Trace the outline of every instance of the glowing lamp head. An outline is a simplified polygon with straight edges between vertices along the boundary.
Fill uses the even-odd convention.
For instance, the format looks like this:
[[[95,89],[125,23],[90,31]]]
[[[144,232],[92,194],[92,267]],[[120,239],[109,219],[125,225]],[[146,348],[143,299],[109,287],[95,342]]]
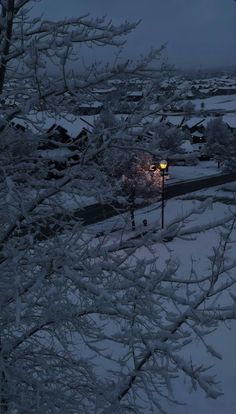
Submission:
[[[159,164],[159,166],[161,170],[165,170],[167,168],[167,164],[168,164],[166,160],[161,160]]]

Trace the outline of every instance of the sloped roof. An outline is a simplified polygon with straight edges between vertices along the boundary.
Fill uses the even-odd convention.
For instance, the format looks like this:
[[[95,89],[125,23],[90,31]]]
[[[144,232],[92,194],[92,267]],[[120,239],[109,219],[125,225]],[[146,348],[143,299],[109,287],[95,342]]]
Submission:
[[[14,118],[14,121],[29,129],[34,133],[42,133],[47,131],[54,125],[63,127],[72,138],[75,138],[81,131],[84,127],[88,130],[92,130],[96,115],[92,115],[76,116],[72,114],[50,114],[50,115],[43,111],[42,112],[33,112],[28,115],[24,118],[18,117]]]
[[[167,116],[167,119],[166,117],[165,122],[169,123],[175,126],[180,126],[182,123],[184,119],[184,116]]]
[[[197,117],[193,117],[189,119],[184,121],[183,124],[183,126],[187,126],[188,128],[192,128],[197,125],[201,124],[204,120],[204,118]]]
[[[203,137],[203,133],[196,131],[192,134],[195,138],[196,137],[202,138]]]
[[[230,128],[235,129],[236,129],[236,114],[228,114],[223,116],[223,122],[227,124]]]

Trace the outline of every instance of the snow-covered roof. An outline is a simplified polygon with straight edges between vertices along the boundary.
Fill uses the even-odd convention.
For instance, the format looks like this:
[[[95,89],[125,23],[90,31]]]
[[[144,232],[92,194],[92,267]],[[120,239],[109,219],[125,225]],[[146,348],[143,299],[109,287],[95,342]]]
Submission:
[[[161,107],[159,103],[153,103],[155,104],[150,104],[149,108],[151,112],[152,111],[158,111],[162,108]]]
[[[210,123],[208,122],[212,120],[216,118],[213,116],[209,116],[205,118],[204,119],[201,123],[201,126],[204,126],[206,128],[208,123]]]
[[[168,87],[170,84],[171,83],[167,80],[165,80],[161,82],[160,86],[163,87]]]
[[[189,119],[184,121],[183,124],[183,125],[189,127],[187,128],[191,128],[203,122],[204,120],[204,118],[197,117],[193,117]]]
[[[120,113],[115,115],[116,120],[121,121],[125,121],[129,118],[130,114],[126,113]]]
[[[176,116],[172,115],[174,116],[167,116],[166,120],[164,121],[169,123],[176,126],[180,126],[182,124],[184,117],[185,116]]]
[[[137,126],[129,128],[129,130],[130,134],[134,136],[142,134],[144,131],[143,132],[143,127]]]
[[[132,96],[137,97],[135,96],[140,97],[144,94],[143,93],[142,91],[132,91],[130,92],[127,93],[128,98],[130,96],[134,97]]]
[[[210,92],[210,88],[201,88],[200,87],[199,92],[204,93],[209,93]]]
[[[203,133],[196,131],[192,134],[195,138],[196,137],[202,138],[203,137]]]
[[[92,93],[96,93],[100,94],[113,92],[117,90],[114,86],[110,87],[107,87],[94,89],[92,92]]]
[[[230,128],[235,129],[236,129],[236,114],[228,114],[223,116],[223,122],[225,122]]]
[[[33,112],[29,114],[23,118],[19,117],[15,117],[13,121],[25,127],[30,129],[33,133],[41,133],[45,132],[55,124],[64,127],[72,138],[74,138],[80,133],[83,128],[90,130],[92,130],[96,115],[76,116],[72,114],[50,114],[50,115],[43,111],[38,112]]]
[[[84,108],[98,108],[102,107],[103,104],[99,101],[93,101],[89,103],[84,104],[86,103],[84,103],[80,105],[79,106],[79,107]]]
[[[236,86],[232,84],[227,84],[229,85],[220,85],[219,88],[221,90],[225,90],[234,89],[232,90],[236,89]]]
[[[163,117],[161,116],[150,115],[145,117],[142,120],[142,124],[144,125],[149,124],[153,126],[154,125],[158,124],[162,121]]]
[[[40,152],[42,158],[44,158],[56,161],[62,161],[68,159],[68,157],[73,155],[73,152],[70,150],[66,148],[58,148],[56,149],[44,150]]]

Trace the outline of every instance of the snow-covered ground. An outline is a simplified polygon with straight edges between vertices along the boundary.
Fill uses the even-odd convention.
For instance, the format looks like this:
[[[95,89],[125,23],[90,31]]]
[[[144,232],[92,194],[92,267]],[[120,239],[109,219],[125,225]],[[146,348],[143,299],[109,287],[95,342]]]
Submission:
[[[188,180],[192,180],[209,176],[221,174],[221,170],[217,168],[217,163],[214,161],[201,161],[198,165],[194,166],[171,166],[169,169],[169,175],[167,176],[166,183],[167,185]],[[62,204],[64,209],[69,209],[71,210],[78,209],[94,204],[99,201],[94,197],[89,197],[82,194],[76,194],[76,190],[75,193],[69,193],[64,192],[57,196],[57,203],[61,205]]]
[[[192,264],[197,272],[203,276],[210,270],[211,266],[208,258],[213,252],[213,248],[218,246],[220,225],[227,217],[236,214],[236,182],[204,190],[169,200],[165,207],[165,230],[176,217],[184,217],[193,207],[197,212],[190,215],[187,220],[183,220],[180,230],[181,235],[168,242],[156,242],[152,247],[152,254],[156,254],[160,268],[164,268],[167,259],[171,258],[179,263],[177,274],[181,276],[190,274]],[[176,406],[170,405],[166,407],[168,414],[208,414],[212,412],[216,414],[236,414],[236,408],[236,320],[235,322],[222,324],[219,329],[211,334],[208,338],[208,343],[216,348],[217,352],[222,355],[222,360],[213,359],[211,355],[202,350],[201,342],[197,339],[185,348],[183,356],[206,365],[214,365],[213,372],[217,377],[223,395],[215,400],[206,397],[204,393],[200,390],[190,392],[190,387],[184,383],[184,378],[179,377],[175,382],[175,389],[178,398],[185,402],[186,406]],[[113,229],[112,240],[118,240],[121,236],[121,228],[123,240],[128,239],[145,231],[160,230],[160,217],[161,209],[160,202],[135,212],[136,231],[131,230],[130,218],[128,214],[110,219],[88,227],[89,234]],[[138,256],[148,258],[151,251],[143,247],[139,249]],[[207,197],[209,200],[203,213],[197,214]],[[235,259],[235,249],[231,248],[230,252],[231,260]],[[143,221],[146,217],[149,226],[143,227]],[[229,297],[226,293],[221,301],[225,301]],[[234,228],[233,239],[236,240],[236,230]],[[232,293],[236,294],[235,286]],[[188,237],[192,233],[191,239]]]
[[[170,184],[176,182],[188,180],[192,180],[209,176],[214,175],[222,174],[222,171],[217,167],[217,163],[215,161],[209,160],[211,161],[200,161],[197,165],[193,166],[170,166],[169,169],[169,174],[168,183]]]
[[[201,110],[201,106],[203,102],[204,106],[204,110],[225,110],[236,111],[236,95],[217,95],[219,96],[214,96],[201,99],[192,99],[192,102],[195,106],[195,110]]]

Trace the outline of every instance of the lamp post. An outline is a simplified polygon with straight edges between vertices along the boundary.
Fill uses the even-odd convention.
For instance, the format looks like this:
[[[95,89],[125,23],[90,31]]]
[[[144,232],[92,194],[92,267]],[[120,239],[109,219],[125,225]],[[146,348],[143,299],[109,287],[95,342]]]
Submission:
[[[166,160],[161,160],[159,164],[160,169],[162,174],[162,184],[161,201],[161,227],[163,230],[164,226],[164,174],[168,164]]]

